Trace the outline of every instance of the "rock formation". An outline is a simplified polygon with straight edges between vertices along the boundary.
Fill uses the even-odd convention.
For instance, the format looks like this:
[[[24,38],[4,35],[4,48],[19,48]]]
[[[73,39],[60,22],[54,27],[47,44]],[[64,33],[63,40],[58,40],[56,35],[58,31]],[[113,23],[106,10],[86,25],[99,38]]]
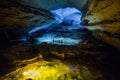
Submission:
[[[120,44],[120,36],[119,38],[120,32],[120,5],[119,7],[120,1],[118,0],[89,0],[89,4],[87,0],[75,0],[77,1],[69,0],[71,1],[65,0],[61,1],[55,0],[50,1],[48,0],[39,0],[35,1],[31,0],[22,0],[16,1],[12,0],[8,1],[9,0],[3,0],[5,1],[1,1],[0,16],[1,17],[0,22],[1,22],[0,26],[0,30],[17,29],[19,29],[27,27],[27,29],[47,23],[53,21],[53,15],[52,17],[48,10],[51,10],[56,9],[62,7],[68,6],[72,6],[76,7],[82,11],[83,13],[87,10],[87,11],[86,14],[83,14],[82,21],[83,24],[90,25],[85,27],[89,29],[93,32],[93,34],[94,36],[99,39],[118,48],[120,48],[120,46],[117,45]],[[88,11],[87,8],[87,6],[88,7]],[[84,10],[85,8],[86,10]],[[108,37],[105,37],[106,36]]]
[[[0,80],[30,80],[34,79],[36,80],[40,79],[45,80],[51,79],[50,80],[56,79],[54,80],[120,80],[119,77],[119,67],[120,69],[119,62],[120,56],[119,52],[120,48],[120,8],[119,3],[120,5],[120,0],[0,0],[0,73]],[[43,43],[39,45],[34,45],[35,38],[33,35],[25,36],[25,38],[29,38],[29,42],[34,43],[30,45],[27,45],[27,43],[19,42],[20,43],[15,42],[14,44],[7,41],[9,37],[9,33],[20,30],[21,30],[23,34],[25,29],[29,34],[32,33],[36,32],[36,36],[37,35],[37,31],[41,29],[40,33],[42,30],[45,34],[50,31],[57,32],[61,32],[60,36],[69,36],[76,39],[79,34],[84,36],[84,34],[79,31],[78,27],[82,29],[84,25],[87,30],[89,35],[90,33],[90,36],[85,34],[86,35],[88,39],[80,44],[73,45],[68,46],[64,45],[50,45],[46,43]],[[83,14],[82,19],[82,26],[66,26],[62,24],[56,26],[50,27],[54,29],[48,29],[49,25],[52,25],[47,23],[55,21],[50,11],[58,8],[62,8],[66,7],[74,7],[80,10],[81,10],[82,14]],[[76,17],[78,22],[78,19],[76,15],[76,13],[71,15],[67,16],[63,19],[63,22],[69,23],[68,19],[73,20],[73,17]],[[55,38],[54,38],[53,42],[60,42],[64,43],[65,42],[61,40],[63,39]],[[65,32],[68,28],[71,33],[70,35]],[[45,33],[44,29],[45,31],[46,26],[48,30]],[[63,30],[62,28],[66,29],[64,30],[65,34],[63,34]],[[42,73],[43,77],[44,78],[40,78]],[[70,42],[68,38],[64,40],[66,40]],[[3,48],[4,45],[9,47],[7,47]],[[47,37],[47,39],[45,38],[45,40],[46,40],[50,39]],[[77,41],[72,40],[71,41],[76,42]],[[45,36],[51,36],[49,35],[45,35]],[[80,33],[76,33],[74,32],[78,32]],[[44,24],[47,24],[47,26]],[[93,38],[95,37],[96,39]],[[38,70],[37,72],[35,71]],[[48,73],[50,74],[45,74]],[[33,76],[36,75],[38,76]]]
[[[93,32],[93,34],[94,36],[99,39],[107,43],[120,49],[120,35],[119,37],[120,33],[120,1],[118,0],[90,0],[89,3],[89,8],[87,12],[82,19],[82,22],[85,24],[90,25],[85,27],[89,29]]]
[[[52,21],[54,19],[50,13],[49,12],[49,11],[41,9],[34,8],[24,5],[20,5],[16,3],[16,4],[13,2],[7,1],[9,0],[3,0],[5,1],[0,1],[2,2],[1,5],[2,3],[0,10],[0,18],[1,16],[0,23],[1,21],[0,28],[1,30],[12,29],[20,29],[24,28],[28,27],[26,28],[31,28],[37,26],[39,26],[45,23]]]
[[[17,1],[18,3],[26,5],[37,8],[40,8],[48,10],[52,10],[64,7],[69,6],[73,7],[73,6],[79,9],[80,9],[86,4],[88,0],[21,0]],[[16,2],[16,0],[11,0],[14,1]]]

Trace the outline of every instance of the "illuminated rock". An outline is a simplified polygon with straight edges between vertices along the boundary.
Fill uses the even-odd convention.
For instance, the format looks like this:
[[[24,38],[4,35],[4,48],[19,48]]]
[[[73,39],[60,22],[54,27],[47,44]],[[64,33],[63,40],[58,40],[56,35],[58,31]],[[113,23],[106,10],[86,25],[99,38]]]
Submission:
[[[73,45],[78,44],[84,40],[84,36],[83,38],[80,37],[84,35],[85,34],[81,35],[79,34],[75,34],[67,33],[69,34],[65,33],[63,35],[56,33],[50,33],[52,34],[48,33],[50,34],[45,34],[41,37],[36,37],[36,41],[37,39],[36,44],[40,44],[44,42],[45,42],[49,44],[53,44],[66,45]],[[60,35],[62,36],[59,36]]]
[[[82,14],[78,9],[70,7],[66,7],[68,8],[61,8],[56,10],[52,10],[51,12],[55,18],[55,19],[58,23],[62,23],[62,22],[66,24],[72,24],[70,25],[76,24],[80,24],[81,21],[80,21]]]
[[[71,14],[67,16],[63,19],[62,23],[72,25],[77,25],[81,23],[81,19],[80,21],[82,15],[79,13],[75,13]]]
[[[82,23],[89,25],[85,27],[92,31],[94,36],[98,39],[103,41],[119,49],[120,49],[120,37],[119,39],[120,35],[119,37],[120,33],[120,0],[90,0],[89,3],[90,4],[89,8],[87,12],[83,17],[82,19]]]
[[[87,67],[83,66],[78,66],[80,67],[76,66],[76,67],[72,65],[66,65],[58,61],[54,62],[43,61],[39,61],[31,64],[26,65],[25,67],[19,68],[16,70],[12,72],[5,75],[6,76],[2,78],[5,80],[74,80],[72,79],[82,80],[86,79],[87,80],[93,80],[94,78],[90,71]],[[85,77],[82,77],[83,76]]]
[[[89,3],[89,5],[90,3],[89,8],[87,12],[83,17],[82,19],[83,23],[86,21],[88,21],[87,25],[88,24],[94,24],[102,22],[111,21],[113,21],[120,20],[120,15],[119,17],[120,9],[120,5],[119,7],[120,1],[120,0],[90,0]]]

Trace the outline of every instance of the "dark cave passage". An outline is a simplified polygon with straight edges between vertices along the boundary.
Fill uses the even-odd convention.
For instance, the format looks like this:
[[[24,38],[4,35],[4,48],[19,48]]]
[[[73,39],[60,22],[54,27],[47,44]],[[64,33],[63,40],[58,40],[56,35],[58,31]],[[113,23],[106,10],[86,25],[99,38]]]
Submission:
[[[82,14],[78,9],[70,7],[66,7],[68,8],[62,8],[55,10],[50,11],[55,18],[55,20],[53,22],[40,26],[34,28],[28,32],[30,35],[35,37],[36,41],[36,42],[34,43],[39,44],[43,42],[45,42],[49,44],[53,44],[66,45],[73,45],[78,44],[84,41],[86,34],[87,36],[87,30],[83,27],[85,26],[80,25],[81,21],[80,19],[81,19]]]
[[[119,20],[119,15],[117,13],[118,6],[115,6],[114,12],[111,11],[112,0],[17,0],[19,1],[13,0],[1,0],[0,7],[1,5],[0,16],[2,18],[0,26],[0,73],[0,80],[58,80],[119,80],[120,55],[120,51],[118,43],[117,38],[119,38],[119,25],[118,21],[116,17],[117,16]],[[118,4],[113,0],[113,6]],[[111,23],[112,19],[117,22]],[[98,21],[103,21],[101,22]]]
[[[7,38],[9,42],[13,43],[18,42],[22,42],[29,45],[33,44],[40,45],[40,44],[45,42],[49,44],[67,45],[73,45],[81,43],[85,41],[91,34],[89,34],[89,32],[84,26],[80,24],[81,22],[82,13],[77,9],[72,7],[68,7],[66,8],[58,8],[60,9],[50,11],[53,16],[54,16],[55,20],[54,20],[51,22],[49,22],[43,25],[32,28],[28,31],[24,32],[23,33],[20,29],[20,31],[6,32],[6,35],[4,32],[4,34]],[[24,27],[23,30],[24,31]]]

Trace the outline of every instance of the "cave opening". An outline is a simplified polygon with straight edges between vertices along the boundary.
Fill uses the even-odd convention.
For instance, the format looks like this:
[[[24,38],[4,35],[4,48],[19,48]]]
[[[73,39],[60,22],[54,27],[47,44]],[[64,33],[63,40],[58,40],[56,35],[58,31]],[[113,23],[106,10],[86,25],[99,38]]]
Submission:
[[[50,12],[54,17],[54,21],[48,23],[44,25],[36,27],[32,29],[28,32],[29,34],[29,38],[27,38],[27,42],[28,40],[30,44],[33,43],[37,44],[37,45],[42,43],[45,42],[49,44],[67,45],[73,45],[78,44],[82,42],[86,39],[87,31],[84,27],[85,26],[81,25],[81,19],[82,15],[81,11],[80,11],[77,9],[73,7],[67,7],[65,8],[60,8],[55,10],[51,10]]]

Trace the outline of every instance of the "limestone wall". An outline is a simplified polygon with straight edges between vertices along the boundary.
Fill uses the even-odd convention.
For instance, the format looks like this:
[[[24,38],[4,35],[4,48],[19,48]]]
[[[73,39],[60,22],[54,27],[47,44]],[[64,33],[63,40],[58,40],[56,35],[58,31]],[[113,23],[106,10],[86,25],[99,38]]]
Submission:
[[[82,20],[83,20],[83,23],[92,24],[101,23],[99,22],[107,21],[111,21],[120,20],[120,0],[90,0],[89,3],[89,8],[85,16],[84,16]]]

